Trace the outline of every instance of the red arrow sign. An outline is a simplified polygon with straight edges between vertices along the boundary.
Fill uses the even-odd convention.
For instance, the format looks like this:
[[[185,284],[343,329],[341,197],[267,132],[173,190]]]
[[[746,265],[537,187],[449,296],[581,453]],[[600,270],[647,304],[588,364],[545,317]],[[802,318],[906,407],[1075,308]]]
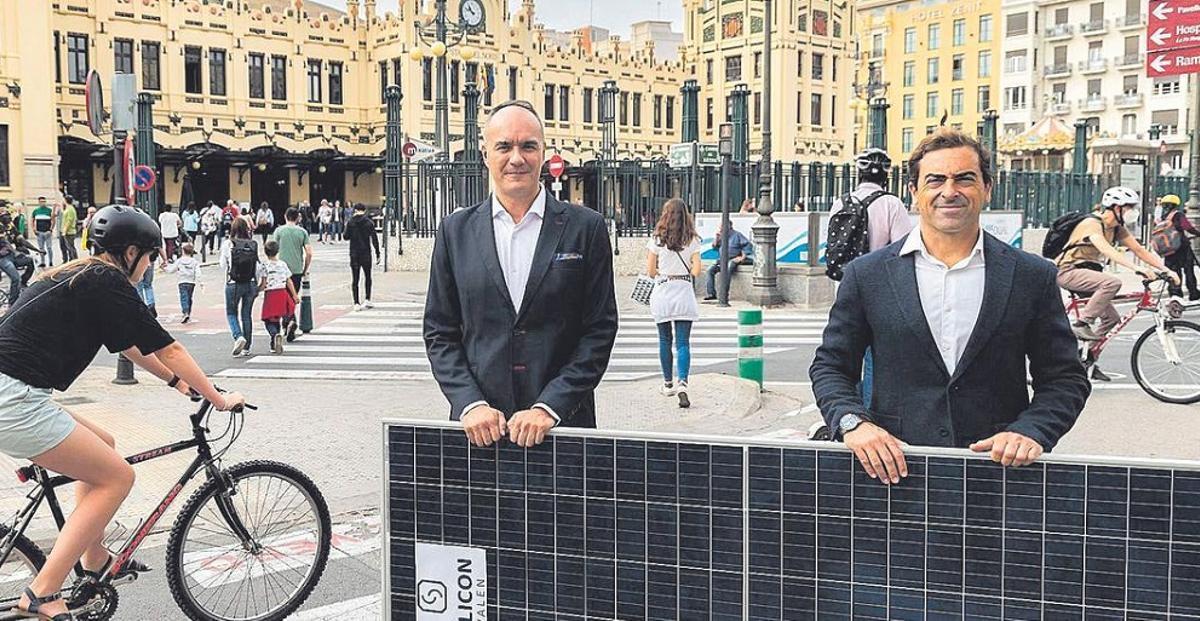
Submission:
[[[1147,49],[1151,52],[1193,45],[1200,45],[1200,0],[1150,0],[1150,17],[1147,29]]]
[[[1200,45],[1200,24],[1194,25],[1170,25],[1165,26],[1151,27],[1147,30],[1148,51],[1153,52]]]
[[[1147,76],[1152,77],[1159,77],[1173,75],[1179,75],[1200,72],[1200,47],[1189,47],[1152,53],[1147,56]]]
[[[548,161],[547,166],[549,174],[554,178],[557,179],[562,175],[565,169],[565,163],[562,157],[555,153]]]

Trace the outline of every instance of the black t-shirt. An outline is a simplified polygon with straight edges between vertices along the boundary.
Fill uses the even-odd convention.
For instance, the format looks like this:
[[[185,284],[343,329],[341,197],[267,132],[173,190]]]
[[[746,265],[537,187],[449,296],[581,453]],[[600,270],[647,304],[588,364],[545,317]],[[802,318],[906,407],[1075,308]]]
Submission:
[[[146,356],[174,343],[174,339],[158,323],[121,271],[109,265],[93,264],[83,268],[62,273],[56,277],[39,280],[28,287],[0,321],[0,372],[38,388],[53,388],[64,392],[90,363],[103,345],[113,354],[135,346]]]

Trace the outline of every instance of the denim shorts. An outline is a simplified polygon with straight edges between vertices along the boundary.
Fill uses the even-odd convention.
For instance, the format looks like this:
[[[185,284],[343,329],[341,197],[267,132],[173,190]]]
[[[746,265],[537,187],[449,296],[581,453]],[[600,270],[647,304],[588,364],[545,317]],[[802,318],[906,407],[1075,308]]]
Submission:
[[[0,373],[0,451],[15,459],[30,459],[53,449],[65,440],[77,426],[75,419],[51,399],[52,390],[33,387],[19,380]]]

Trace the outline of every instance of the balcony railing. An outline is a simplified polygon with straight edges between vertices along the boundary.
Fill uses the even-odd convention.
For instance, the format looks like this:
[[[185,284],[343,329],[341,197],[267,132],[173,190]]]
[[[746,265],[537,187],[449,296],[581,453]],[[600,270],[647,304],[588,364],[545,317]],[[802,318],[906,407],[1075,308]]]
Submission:
[[[1144,54],[1138,53],[1126,54],[1117,58],[1116,63],[1118,67],[1123,69],[1132,68],[1142,68],[1145,58]]]
[[[1070,63],[1061,63],[1063,64],[1049,65],[1045,66],[1044,73],[1046,77],[1066,76],[1071,74],[1072,70]]]
[[[1117,108],[1125,108],[1140,107],[1143,102],[1143,95],[1140,93],[1127,93],[1125,94],[1114,96],[1114,106]]]
[[[1049,39],[1058,39],[1071,37],[1074,33],[1074,25],[1070,24],[1057,24],[1046,27],[1044,31],[1044,38]]]
[[[1114,26],[1119,29],[1143,28],[1146,23],[1146,14],[1137,14],[1133,15],[1128,15],[1114,19]]]
[[[1082,112],[1101,112],[1107,108],[1106,98],[1102,96],[1095,96],[1082,99],[1079,100],[1079,107]]]
[[[1082,24],[1080,30],[1084,35],[1101,34],[1106,31],[1107,24],[1107,20],[1103,19],[1095,20]]]
[[[1108,67],[1108,63],[1107,59],[1099,58],[1094,58],[1078,62],[1078,67],[1080,72],[1086,74],[1106,71]]]
[[[1052,101],[1047,104],[1046,109],[1047,113],[1051,115],[1068,115],[1071,111],[1071,107],[1069,103]]]

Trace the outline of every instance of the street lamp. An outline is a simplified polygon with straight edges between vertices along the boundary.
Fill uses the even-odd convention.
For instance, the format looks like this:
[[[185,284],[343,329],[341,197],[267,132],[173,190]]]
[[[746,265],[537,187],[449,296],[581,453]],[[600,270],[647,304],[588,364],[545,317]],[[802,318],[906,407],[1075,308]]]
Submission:
[[[883,81],[877,66],[873,63],[868,63],[868,78],[865,84],[858,82],[857,74],[851,86],[857,110],[861,110],[864,105],[868,107],[870,112],[867,118],[866,127],[868,136],[867,147],[886,149],[886,111],[888,106],[885,98],[890,82]],[[882,125],[884,131],[879,131]]]
[[[603,155],[598,166],[598,184],[601,207],[606,197],[605,170],[605,160],[616,160],[616,100],[619,90],[614,80],[606,80],[600,90],[601,96],[599,114],[602,127],[602,142],[601,151]],[[613,191],[612,211],[614,240],[613,245],[614,255],[620,255],[618,241],[622,215],[618,215],[615,193]]]
[[[752,226],[752,235],[760,251],[759,260],[755,262],[753,284],[759,306],[777,305],[783,301],[778,285],[778,272],[775,258],[779,226],[773,219],[774,205],[772,194],[772,148],[771,137],[772,103],[771,99],[772,61],[773,0],[764,0],[765,22],[763,39],[764,73],[762,103],[763,108],[761,157],[759,175],[759,197],[757,211],[759,217]],[[722,263],[722,269],[727,270],[728,266]]]
[[[419,20],[413,23],[418,43],[430,46],[427,53],[436,60],[435,139],[444,159],[449,157],[449,112],[447,88],[447,53],[452,48],[459,46],[459,56],[466,62],[475,57],[475,50],[464,42],[467,36],[482,31],[484,26],[484,8],[481,0],[463,0],[460,4],[460,13],[457,21],[451,21],[447,14],[447,0],[436,0],[436,14],[428,21],[423,23]],[[416,62],[423,62],[427,52],[418,46],[410,52],[410,58]]]

